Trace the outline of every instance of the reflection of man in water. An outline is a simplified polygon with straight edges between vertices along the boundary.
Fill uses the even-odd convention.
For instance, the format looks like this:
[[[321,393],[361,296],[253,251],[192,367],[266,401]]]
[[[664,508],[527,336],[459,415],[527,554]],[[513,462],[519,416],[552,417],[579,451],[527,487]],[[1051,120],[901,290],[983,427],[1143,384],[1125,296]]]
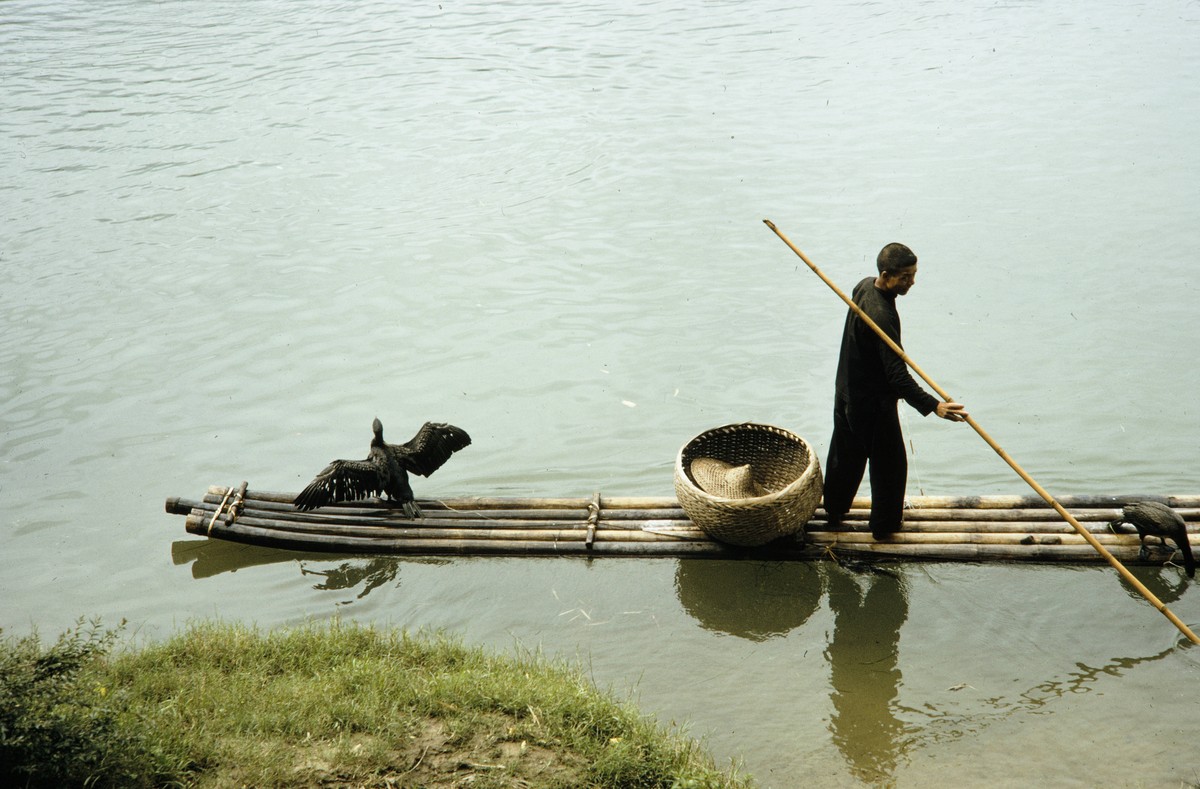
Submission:
[[[892,777],[898,760],[905,749],[904,726],[894,715],[894,704],[901,681],[898,659],[899,632],[907,616],[908,603],[902,579],[889,573],[857,576],[835,566],[828,575],[829,603],[835,618],[834,631],[826,652],[831,668],[833,714],[830,724],[833,742],[845,758],[853,774],[861,780],[873,782]],[[867,584],[865,594],[859,582]]]

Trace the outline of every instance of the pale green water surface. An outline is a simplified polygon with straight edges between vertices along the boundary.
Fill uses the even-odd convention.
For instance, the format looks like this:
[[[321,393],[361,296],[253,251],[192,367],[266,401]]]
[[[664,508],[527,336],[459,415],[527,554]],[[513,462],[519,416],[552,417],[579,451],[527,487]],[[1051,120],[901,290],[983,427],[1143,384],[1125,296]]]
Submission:
[[[399,441],[427,419],[463,425],[475,442],[417,489],[419,495],[669,495],[676,450],[705,428],[749,418],[790,428],[826,452],[843,306],[760,222],[769,217],[844,288],[868,274],[883,243],[903,240],[921,256],[921,279],[901,304],[907,350],[1053,493],[1200,493],[1196,250],[1200,243],[1200,4],[1183,0],[1154,3],[925,2],[781,4],[717,2],[102,2],[7,0],[0,4],[0,617],[5,633],[56,632],[84,613],[129,620],[137,638],[159,639],[192,620],[214,617],[274,626],[339,617],[394,626],[446,628],[472,643],[583,659],[600,684],[635,690],[644,709],[704,736],[720,759],[741,758],[763,786],[1172,786],[1198,783],[1197,651],[1106,568],[909,565],[890,575],[848,573],[833,566],[634,560],[406,559],[305,556],[198,540],[162,508],[167,496],[197,497],[212,483],[296,491],[330,458],[364,456],[375,415]],[[1026,493],[1024,485],[970,429],[906,412],[913,493]],[[1185,622],[1200,624],[1200,597],[1173,567],[1141,574]]]

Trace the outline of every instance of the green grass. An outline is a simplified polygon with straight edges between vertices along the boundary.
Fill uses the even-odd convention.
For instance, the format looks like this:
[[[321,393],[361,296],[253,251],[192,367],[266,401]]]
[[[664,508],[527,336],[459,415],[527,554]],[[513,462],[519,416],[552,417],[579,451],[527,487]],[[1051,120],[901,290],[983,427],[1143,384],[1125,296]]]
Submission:
[[[264,632],[225,623],[198,625],[162,644],[114,654],[115,634],[84,623],[45,649],[36,636],[4,643],[0,664],[0,777],[7,786],[371,786],[576,787],[749,787],[749,780],[719,769],[694,740],[662,728],[631,706],[598,691],[578,669],[552,664],[540,656],[500,657],[440,635],[413,635],[344,624]]]

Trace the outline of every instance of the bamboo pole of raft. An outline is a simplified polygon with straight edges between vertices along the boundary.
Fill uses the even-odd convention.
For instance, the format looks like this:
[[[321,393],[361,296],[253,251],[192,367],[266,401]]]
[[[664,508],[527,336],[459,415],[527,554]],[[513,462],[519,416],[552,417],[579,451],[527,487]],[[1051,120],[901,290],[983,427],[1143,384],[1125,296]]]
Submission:
[[[737,555],[737,550],[710,540],[656,542],[596,541],[590,548],[586,545],[582,534],[573,539],[560,541],[545,540],[431,539],[411,539],[391,537],[370,538],[291,532],[282,537],[278,530],[247,524],[240,520],[229,526],[217,522],[214,534],[228,540],[271,547],[336,553],[474,555],[554,555],[611,556],[632,555],[674,557],[681,556],[712,556],[719,557]],[[187,528],[190,533],[202,534],[203,525],[189,518]]]
[[[375,510],[327,508],[303,513],[290,505],[251,500],[242,512],[242,516],[303,524],[297,527],[318,531],[325,526],[346,525],[373,528],[422,528],[445,529],[461,528],[514,529],[558,529],[581,528],[587,524],[581,513],[568,510],[541,510],[444,511],[434,516],[413,520],[401,516],[394,510]],[[924,509],[910,508],[905,511],[905,532],[914,534],[951,532],[1038,535],[1070,534],[1075,531],[1054,510]],[[597,520],[597,527],[609,531],[618,530],[637,531],[649,526],[694,526],[681,509],[629,510],[619,514],[606,510]],[[1104,536],[1112,534],[1107,525],[1121,514],[1119,509],[1097,508],[1076,511],[1072,514],[1094,534]],[[167,500],[167,512],[188,516],[195,508],[211,513],[220,509],[221,497],[210,494],[202,501],[173,498]],[[848,533],[865,530],[868,510],[851,510],[844,519],[842,527],[830,533]],[[1185,520],[1189,533],[1200,535],[1200,508],[1176,509]],[[822,511],[809,521],[809,534],[825,532],[826,517]],[[555,517],[539,517],[544,513],[553,513]]]
[[[205,519],[209,512],[199,511],[188,517],[187,530],[191,533],[219,537],[226,540],[275,548],[332,553],[406,555],[545,556],[638,556],[650,558],[716,558],[755,557],[774,561],[818,558],[827,548],[850,555],[871,555],[887,558],[899,557],[929,561],[1014,560],[1048,562],[1099,560],[1095,552],[1081,541],[1072,544],[960,543],[923,544],[904,540],[847,542],[844,534],[812,535],[814,542],[741,549],[716,542],[699,532],[674,539],[648,541],[610,540],[599,533],[591,547],[586,543],[586,529],[578,528],[566,539],[517,539],[498,534],[483,538],[465,535],[461,538],[400,536],[391,535],[389,529],[375,529],[372,536],[290,531],[242,517],[229,526],[218,520],[209,535]],[[1136,541],[1116,548],[1134,558],[1137,549]],[[819,540],[827,535],[833,539],[826,544]]]
[[[1200,644],[1200,638],[1142,583],[1086,529],[1048,492],[1027,473],[972,417],[968,416],[964,419],[976,432],[1044,501],[1052,507],[1133,587],[1193,643]],[[876,333],[901,359],[947,402],[955,401],[934,381],[850,298],[840,289],[799,249],[769,220],[764,219],[764,223]]]
[[[521,497],[481,496],[445,498],[441,500],[421,499],[417,502],[423,509],[444,510],[450,509],[469,510],[504,509],[586,509],[592,502],[592,497]],[[679,509],[680,505],[675,498],[658,496],[632,496],[614,497],[604,496],[603,501],[604,509]],[[267,501],[291,505],[297,494],[290,493],[248,490],[245,495],[246,500]],[[380,508],[379,500],[343,501],[333,506],[344,508]],[[213,484],[208,489],[208,494],[220,497],[225,494],[227,487]]]
[[[432,513],[454,510],[469,511],[526,509],[533,510],[562,509],[586,510],[591,498],[487,497],[453,497],[438,500],[418,499],[418,505]],[[948,509],[997,510],[1047,508],[1045,500],[1037,496],[1020,496],[996,494],[967,496],[915,496],[908,499],[915,509]],[[1057,498],[1067,508],[1102,508],[1119,509],[1126,503],[1155,499],[1174,508],[1200,508],[1200,495],[1149,496],[1140,494],[1116,495],[1065,495]],[[603,499],[603,511],[606,518],[632,509],[681,509],[677,498],[664,496],[620,497],[605,495]],[[296,494],[246,489],[244,501],[272,502],[291,506]],[[321,509],[387,509],[377,501],[365,500],[330,505]],[[206,493],[219,499],[230,489],[220,485],[211,485]],[[870,498],[856,497],[852,506],[856,509],[869,510]]]

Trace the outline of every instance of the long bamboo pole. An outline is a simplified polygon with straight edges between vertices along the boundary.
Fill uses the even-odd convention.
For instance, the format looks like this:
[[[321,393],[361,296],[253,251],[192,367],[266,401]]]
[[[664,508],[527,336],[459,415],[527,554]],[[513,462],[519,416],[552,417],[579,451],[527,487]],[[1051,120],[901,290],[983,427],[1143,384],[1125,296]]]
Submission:
[[[1173,624],[1193,643],[1200,644],[1200,638],[1143,584],[1057,501],[1018,464],[978,423],[973,417],[968,416],[964,419],[992,449],[1044,500],[1060,514],[1124,579]],[[945,401],[953,402],[952,398],[934,381],[850,298],[840,289],[768,219],[763,222],[874,331],[884,340],[887,345]]]

